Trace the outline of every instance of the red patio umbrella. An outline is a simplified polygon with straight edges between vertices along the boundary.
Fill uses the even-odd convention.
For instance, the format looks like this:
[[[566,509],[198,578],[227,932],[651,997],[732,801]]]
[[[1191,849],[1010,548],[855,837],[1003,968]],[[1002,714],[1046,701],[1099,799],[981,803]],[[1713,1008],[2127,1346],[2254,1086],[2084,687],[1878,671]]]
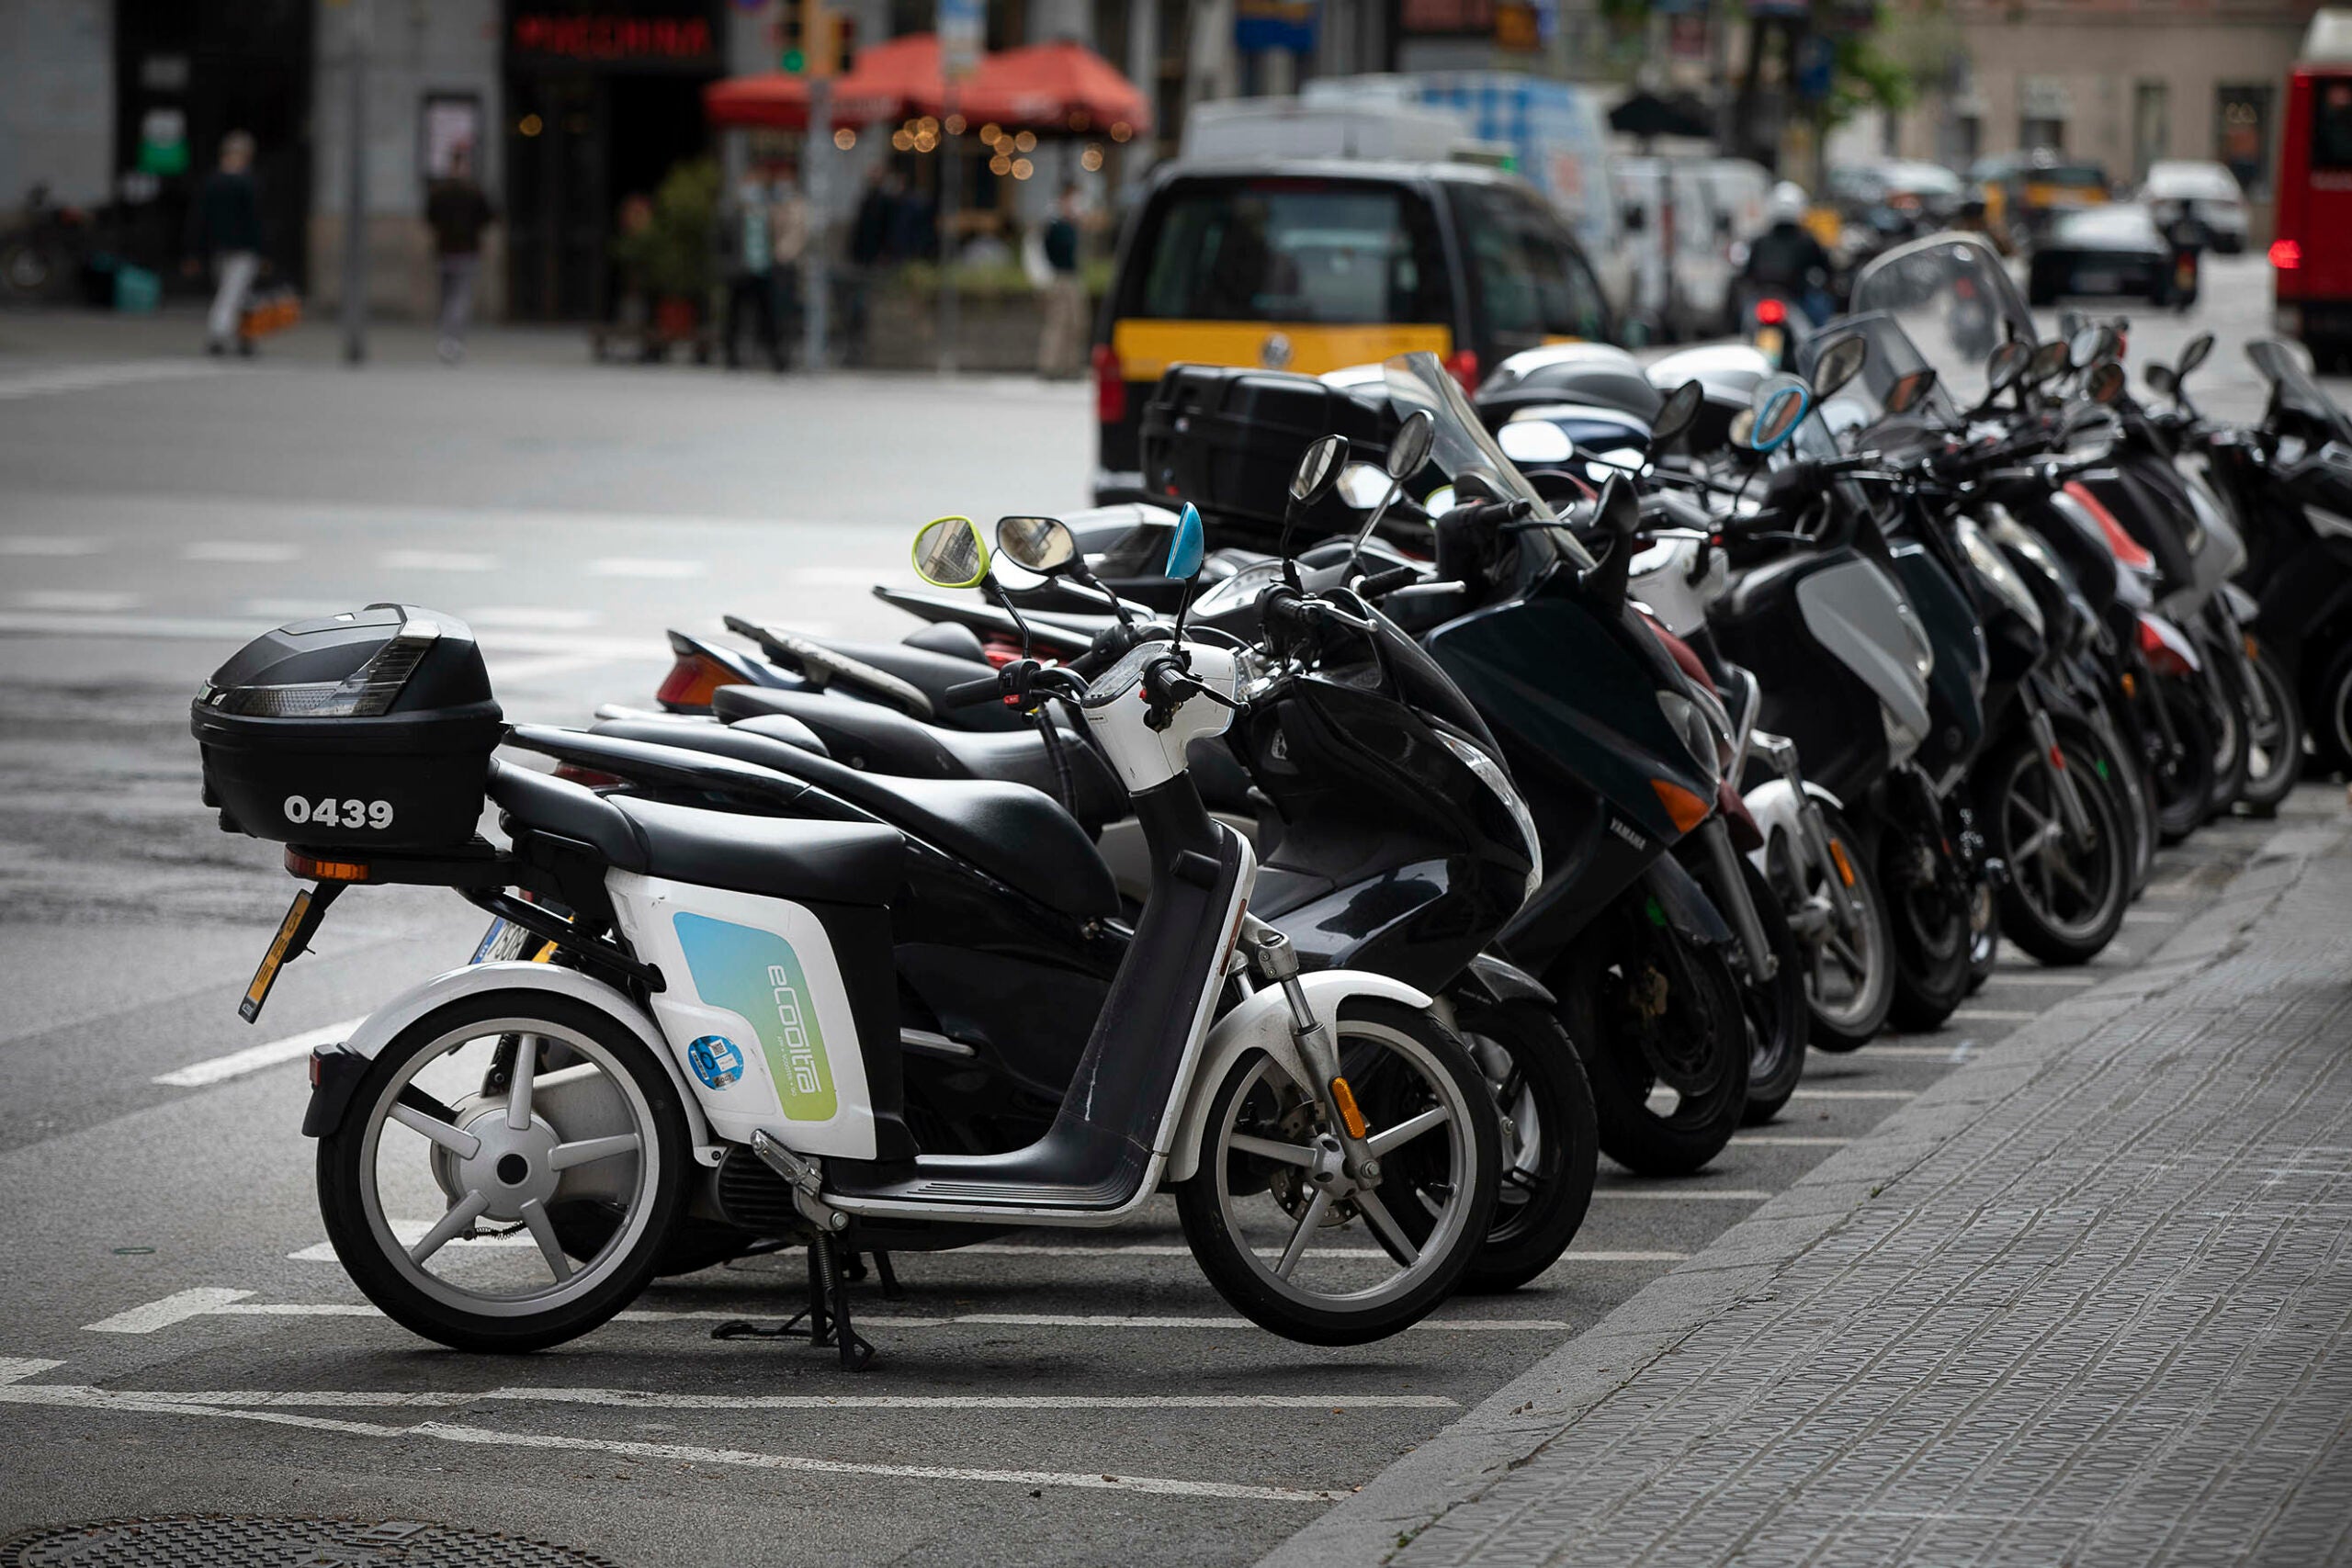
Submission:
[[[908,34],[865,48],[856,54],[851,71],[832,82],[829,118],[833,127],[859,127],[902,118],[910,114],[935,113],[944,90],[938,42],[934,34]],[[805,130],[808,119],[809,85],[808,77],[777,72],[726,79],[709,85],[704,91],[706,116],[712,126]]]
[[[1079,42],[1063,40],[1021,47],[985,56],[958,94],[958,108],[968,119],[1049,132],[1110,133],[1141,134],[1150,128],[1150,109],[1144,93],[1101,56]]]

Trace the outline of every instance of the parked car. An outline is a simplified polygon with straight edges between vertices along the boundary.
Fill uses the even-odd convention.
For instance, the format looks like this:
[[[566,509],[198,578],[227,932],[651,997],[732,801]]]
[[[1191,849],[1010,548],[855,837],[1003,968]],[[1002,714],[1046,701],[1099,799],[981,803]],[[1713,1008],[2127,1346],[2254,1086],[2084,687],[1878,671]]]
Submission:
[[[2181,160],[2152,164],[2139,197],[2157,216],[2159,222],[2183,212],[2203,227],[2212,249],[2227,255],[2243,253],[2247,243],[2248,220],[2243,192],[2234,175],[2219,163]]]
[[[1509,355],[1550,342],[1616,340],[1615,321],[1585,254],[1555,209],[1524,181],[1499,170],[1455,163],[1263,158],[1170,164],[1159,171],[1126,223],[1092,352],[1100,438],[1094,492],[1104,503],[1140,495],[1139,414],[1151,387],[1172,364],[1284,368],[1312,375],[1419,350],[1434,351],[1466,388]]]
[[[1839,166],[1829,171],[1827,189],[1831,198],[1847,219],[1861,217],[1871,208],[1886,207],[1931,229],[1942,225],[1957,212],[1969,187],[1962,176],[1940,164],[1920,160],[1889,159],[1869,164]]]
[[[2170,302],[2173,276],[2173,249],[2145,205],[2120,203],[2056,216],[2045,239],[2034,246],[2030,264],[2028,295],[2030,305],[2047,306],[2066,296],[2139,296],[2159,305]]]
[[[1978,181],[1985,205],[1987,228],[2003,237],[2012,251],[2021,250],[2046,235],[2059,214],[2106,203],[2111,198],[2107,175],[2099,165],[2045,150],[1982,160],[1972,167],[1971,177]]]

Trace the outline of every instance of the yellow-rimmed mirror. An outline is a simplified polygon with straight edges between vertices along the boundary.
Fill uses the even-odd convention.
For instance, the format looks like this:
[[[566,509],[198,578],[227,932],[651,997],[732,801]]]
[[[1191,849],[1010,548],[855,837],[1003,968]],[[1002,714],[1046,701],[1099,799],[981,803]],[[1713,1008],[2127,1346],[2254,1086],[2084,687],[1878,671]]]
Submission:
[[[933,519],[916,534],[911,551],[915,572],[927,583],[945,590],[975,587],[989,575],[989,548],[978,525],[968,516],[952,515]]]

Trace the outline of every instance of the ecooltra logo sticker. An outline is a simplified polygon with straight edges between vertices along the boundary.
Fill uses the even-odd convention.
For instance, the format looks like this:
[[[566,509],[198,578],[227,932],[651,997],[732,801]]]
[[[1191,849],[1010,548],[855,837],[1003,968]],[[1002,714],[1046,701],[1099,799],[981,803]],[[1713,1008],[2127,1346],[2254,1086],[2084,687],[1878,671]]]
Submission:
[[[682,911],[673,917],[673,927],[702,1000],[738,1013],[752,1025],[786,1118],[792,1121],[823,1122],[836,1115],[838,1098],[807,976],[792,946],[772,931]]]

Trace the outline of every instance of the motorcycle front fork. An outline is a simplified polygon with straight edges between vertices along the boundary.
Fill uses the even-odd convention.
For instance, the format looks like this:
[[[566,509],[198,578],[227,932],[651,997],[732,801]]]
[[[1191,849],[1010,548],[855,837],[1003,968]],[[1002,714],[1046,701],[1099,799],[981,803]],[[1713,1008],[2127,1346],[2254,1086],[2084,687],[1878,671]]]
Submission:
[[[1779,964],[1755,908],[1736,849],[1731,841],[1727,821],[1719,814],[1709,817],[1698,829],[1713,886],[1710,889],[1733,926],[1751,976],[1760,984],[1776,976]]]
[[[1822,807],[1804,784],[1794,743],[1785,738],[1758,731],[1751,737],[1750,750],[1774,770],[1792,792],[1798,804],[1802,851],[1827,892],[1835,923],[1850,938],[1859,919],[1851,890],[1854,874],[1832,846]]]
[[[2070,840],[2078,849],[2093,842],[2095,832],[2087,808],[2081,796],[2077,779],[2069,768],[2056,735],[2054,724],[2039,695],[2029,685],[2019,689],[2018,697],[2023,705],[2030,730],[2052,785],[2061,816]]]
[[[1295,950],[1280,929],[1244,913],[1238,956],[1248,955],[1237,976],[1247,987],[1250,970],[1281,988],[1291,1017],[1294,1041],[1302,1063],[1314,1081],[1315,1096],[1324,1116],[1328,1136],[1338,1141],[1343,1172],[1350,1180],[1371,1188],[1378,1183],[1382,1168],[1367,1144],[1369,1130],[1344,1075],[1335,1040],[1313,1011],[1299,980],[1300,966]]]

